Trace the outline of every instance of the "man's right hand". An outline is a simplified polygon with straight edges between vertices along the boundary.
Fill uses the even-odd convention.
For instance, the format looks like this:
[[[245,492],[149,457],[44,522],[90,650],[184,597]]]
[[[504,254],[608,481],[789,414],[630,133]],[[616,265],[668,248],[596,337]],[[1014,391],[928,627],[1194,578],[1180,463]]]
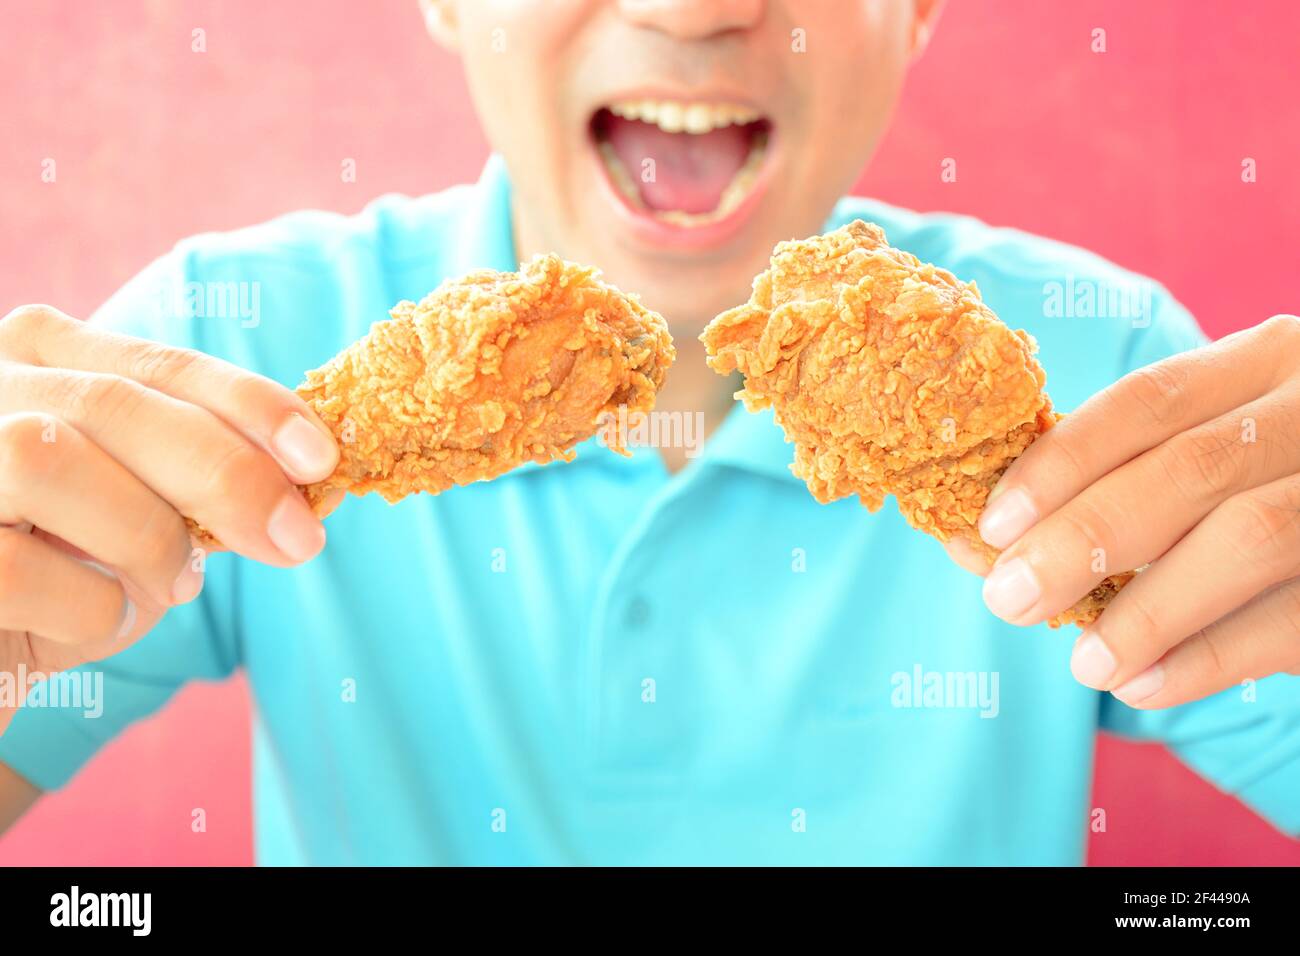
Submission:
[[[314,557],[324,545],[325,531],[294,485],[322,480],[339,461],[336,441],[310,408],[290,389],[202,353],[162,345],[94,328],[45,305],[22,306],[0,320],[0,679],[18,680],[20,669],[47,674],[115,654],[150,630],[169,608],[195,599],[203,585],[203,553],[193,548],[183,516],[192,518],[239,554],[276,566],[293,566]],[[12,717],[12,708],[0,700],[0,734]]]

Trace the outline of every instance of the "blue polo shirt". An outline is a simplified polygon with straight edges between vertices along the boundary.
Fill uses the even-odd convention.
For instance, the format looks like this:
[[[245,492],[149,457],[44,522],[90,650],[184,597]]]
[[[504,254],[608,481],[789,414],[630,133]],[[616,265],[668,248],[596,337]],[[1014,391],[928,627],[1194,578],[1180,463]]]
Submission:
[[[1277,676],[1172,710],[1144,713],[1076,684],[1067,667],[1074,631],[1008,627],[982,607],[979,580],[951,565],[935,541],[909,528],[892,505],[873,516],[852,499],[822,507],[790,473],[791,450],[770,418],[736,409],[686,469],[670,475],[653,449],[623,459],[589,441],[572,463],[525,467],[496,480],[388,505],[377,496],[349,499],[328,521],[329,546],[308,566],[282,571],[226,554],[212,557],[202,598],[173,612],[139,644],[106,662],[102,717],[51,707],[22,709],[0,742],[0,758],[42,788],[58,788],[119,730],[159,709],[184,682],[246,671],[255,704],[254,774],[257,857],[264,864],[464,864],[601,863],[1080,864],[1085,850],[1094,741],[1098,728],[1168,744],[1191,766],[1291,832],[1300,832],[1300,679]],[[306,211],[238,232],[187,239],[111,298],[96,319],[138,335],[199,348],[292,386],[404,298],[418,299],[443,279],[476,268],[515,269],[508,178],[494,158],[477,184],[421,198],[383,197],[356,217]],[[864,199],[844,199],[827,228],[858,217],[882,224],[892,243],[977,282],[993,310],[1037,336],[1055,403],[1068,410],[1127,371],[1203,341],[1193,321],[1166,292],[1080,250],[957,216],[916,214]],[[229,290],[224,308],[176,308],[177,289]],[[1120,302],[1138,283],[1146,300],[1133,315]]]

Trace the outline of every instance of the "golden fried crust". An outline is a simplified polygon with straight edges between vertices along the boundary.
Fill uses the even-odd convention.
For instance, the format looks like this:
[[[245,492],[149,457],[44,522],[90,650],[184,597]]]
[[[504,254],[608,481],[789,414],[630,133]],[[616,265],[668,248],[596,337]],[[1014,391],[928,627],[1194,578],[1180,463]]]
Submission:
[[[795,451],[792,469],[822,504],[854,494],[873,512],[892,494],[909,523],[945,542],[959,535],[992,561],[998,554],[981,540],[975,526],[990,491],[1008,465],[1057,420],[1044,386],[1046,374],[1035,358],[1036,342],[1022,330],[1011,330],[982,302],[977,287],[889,245],[880,227],[859,220],[824,235],[776,246],[769,269],[755,279],[750,302],[719,315],[702,334],[710,366],[723,375],[738,370],[746,377],[738,396],[751,411],[770,407]],[[1052,622],[1090,623],[1123,583],[1110,578],[1079,605]]]
[[[307,376],[297,391],[339,439],[341,462],[329,478],[302,490],[314,508],[335,488],[361,495],[375,490],[391,503],[418,490],[436,494],[452,486],[493,478],[523,463],[572,459],[572,447],[595,434],[603,415],[625,406],[629,413],[650,411],[675,353],[664,318],[602,281],[597,271],[548,255],[535,258],[515,274],[483,270],[444,283],[419,303],[401,302],[364,337]],[[193,522],[190,527],[199,546],[218,544]],[[610,446],[626,454],[611,429]]]

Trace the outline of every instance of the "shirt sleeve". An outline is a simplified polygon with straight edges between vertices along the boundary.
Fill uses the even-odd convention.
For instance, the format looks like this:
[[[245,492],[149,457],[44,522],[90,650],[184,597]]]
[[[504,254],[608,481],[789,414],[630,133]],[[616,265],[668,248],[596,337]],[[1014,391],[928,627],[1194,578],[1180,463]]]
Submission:
[[[1300,835],[1300,678],[1276,674],[1179,707],[1148,711],[1132,709],[1109,694],[1102,695],[1101,727],[1128,739],[1163,742],[1191,768],[1223,790],[1234,795],[1289,834]],[[1133,330],[1122,373],[1203,344],[1205,338],[1188,312],[1162,290],[1158,291],[1150,325]]]
[[[220,679],[232,673],[241,660],[232,599],[239,565],[229,555],[219,554],[208,558],[204,590],[194,602],[171,610],[153,630],[128,649],[108,659],[78,668],[80,693],[74,708],[67,695],[36,685],[29,703],[20,709],[0,739],[0,760],[40,789],[49,790],[62,786],[105,744],[132,723],[157,711],[186,681],[195,678]],[[179,249],[154,262],[105,303],[89,321],[129,334],[181,346],[200,347],[195,320],[184,307],[186,290],[200,286],[191,266],[191,258]]]

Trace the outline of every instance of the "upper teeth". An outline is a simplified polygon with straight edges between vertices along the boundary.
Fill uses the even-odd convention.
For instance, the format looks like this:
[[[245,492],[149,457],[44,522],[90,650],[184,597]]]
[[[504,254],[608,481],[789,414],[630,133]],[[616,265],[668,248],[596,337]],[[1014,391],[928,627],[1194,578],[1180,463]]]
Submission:
[[[700,134],[733,124],[742,125],[754,122],[762,115],[754,109],[734,104],[647,100],[618,101],[609,105],[608,109],[614,114],[623,118],[653,123],[665,131],[672,133],[686,132],[692,134]]]

